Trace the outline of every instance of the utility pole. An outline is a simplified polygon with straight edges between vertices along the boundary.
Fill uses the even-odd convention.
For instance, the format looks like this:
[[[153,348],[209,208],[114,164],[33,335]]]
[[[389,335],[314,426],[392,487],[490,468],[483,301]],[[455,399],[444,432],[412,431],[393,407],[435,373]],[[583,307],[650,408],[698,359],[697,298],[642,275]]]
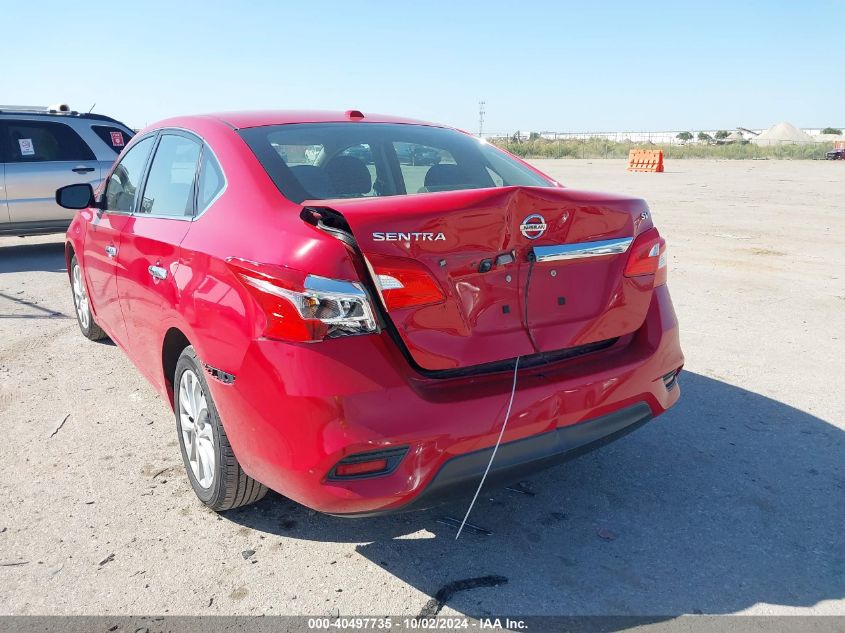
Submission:
[[[479,133],[478,131],[479,138],[483,138],[483,126],[485,111],[485,101],[481,100],[483,101],[479,101]]]

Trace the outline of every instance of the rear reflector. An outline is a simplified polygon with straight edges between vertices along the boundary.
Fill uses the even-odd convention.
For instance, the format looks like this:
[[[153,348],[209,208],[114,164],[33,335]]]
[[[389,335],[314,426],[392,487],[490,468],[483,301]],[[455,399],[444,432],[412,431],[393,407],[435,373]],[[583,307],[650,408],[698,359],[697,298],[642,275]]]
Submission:
[[[334,473],[336,477],[345,477],[366,474],[371,474],[387,470],[388,462],[386,458],[379,459],[356,463],[338,464]]]
[[[375,451],[351,455],[338,462],[328,475],[328,479],[332,480],[362,478],[379,476],[388,474],[394,471],[407,453],[408,446],[398,448]]]

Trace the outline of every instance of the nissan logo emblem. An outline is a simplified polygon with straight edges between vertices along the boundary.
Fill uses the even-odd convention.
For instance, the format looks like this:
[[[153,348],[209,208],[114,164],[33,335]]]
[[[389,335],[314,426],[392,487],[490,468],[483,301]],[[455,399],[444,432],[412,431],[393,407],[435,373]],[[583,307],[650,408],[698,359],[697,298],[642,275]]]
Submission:
[[[536,214],[532,214],[525,218],[519,227],[522,235],[528,239],[534,240],[542,236],[548,227],[543,216]]]

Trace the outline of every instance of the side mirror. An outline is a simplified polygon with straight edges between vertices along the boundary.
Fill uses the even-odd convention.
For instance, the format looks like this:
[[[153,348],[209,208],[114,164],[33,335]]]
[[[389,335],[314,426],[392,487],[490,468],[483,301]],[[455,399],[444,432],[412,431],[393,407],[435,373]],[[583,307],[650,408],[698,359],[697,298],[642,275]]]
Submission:
[[[73,184],[62,187],[57,190],[55,196],[56,201],[61,207],[69,209],[83,209],[95,205],[93,189],[90,184],[84,183],[78,184]]]

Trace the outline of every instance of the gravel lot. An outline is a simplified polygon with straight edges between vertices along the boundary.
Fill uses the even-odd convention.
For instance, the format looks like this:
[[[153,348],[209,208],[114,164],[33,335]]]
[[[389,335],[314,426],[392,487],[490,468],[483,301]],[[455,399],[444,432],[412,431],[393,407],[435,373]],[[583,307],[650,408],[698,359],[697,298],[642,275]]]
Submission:
[[[506,584],[455,592],[440,613],[515,614],[845,613],[845,397],[840,383],[845,367],[845,164],[837,162],[670,161],[664,174],[627,173],[622,161],[537,161],[540,167],[569,186],[631,193],[647,198],[670,250],[670,286],[681,323],[686,364],[680,404],[666,415],[613,445],[526,480],[527,494],[497,488],[485,492],[471,519],[494,534],[465,533],[456,543],[454,529],[437,519],[463,516],[464,505],[401,516],[354,520],[324,517],[272,494],[254,507],[217,516],[197,502],[183,472],[172,413],[115,346],[85,341],[75,323],[63,257],[62,236],[0,239],[0,493],[6,501],[0,510],[0,614],[419,614],[445,584],[472,577],[503,576]]]

